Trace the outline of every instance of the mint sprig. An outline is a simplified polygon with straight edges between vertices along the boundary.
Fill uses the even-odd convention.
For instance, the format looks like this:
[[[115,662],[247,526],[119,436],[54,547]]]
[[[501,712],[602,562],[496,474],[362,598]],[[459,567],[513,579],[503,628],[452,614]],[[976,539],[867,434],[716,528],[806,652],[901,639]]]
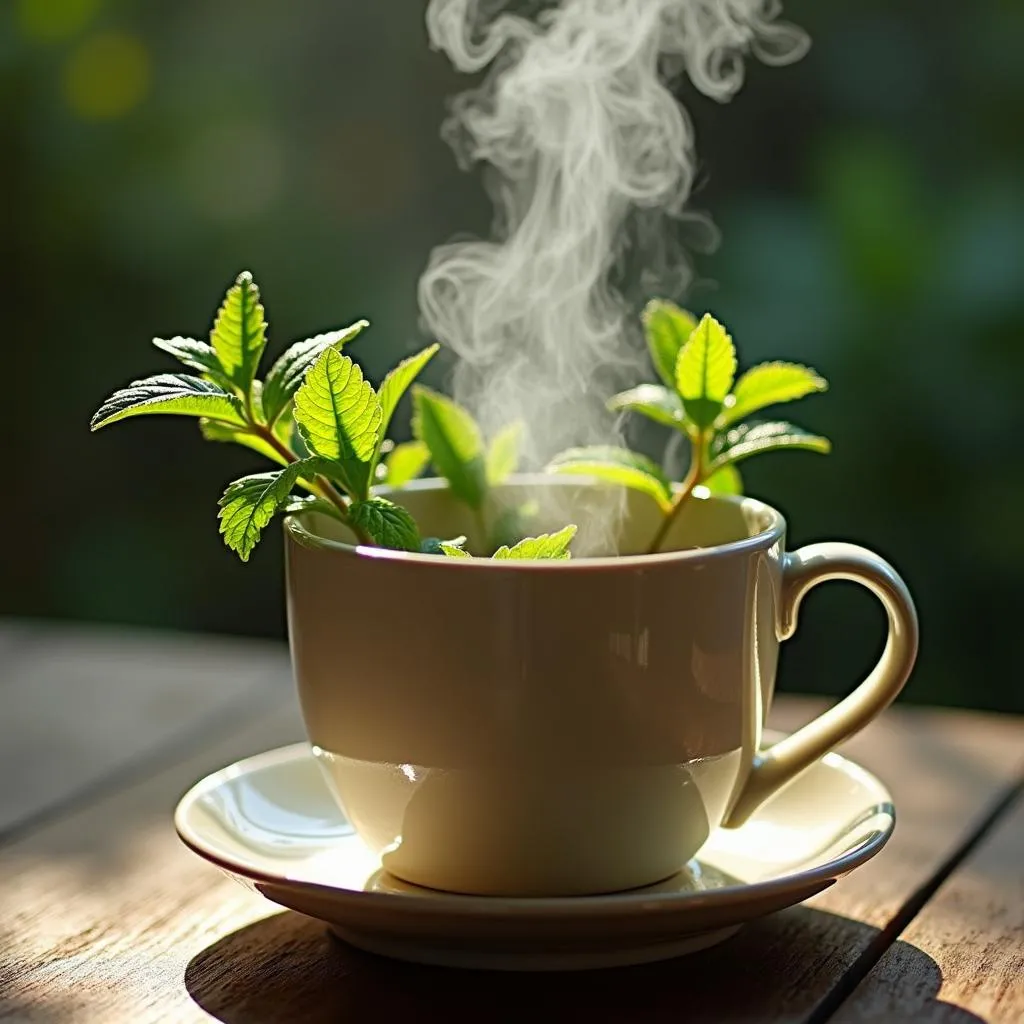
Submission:
[[[492,500],[493,490],[509,478],[519,467],[523,425],[516,421],[504,427],[487,444],[479,426],[469,411],[454,400],[417,384],[413,390],[414,410],[412,425],[415,438],[426,450],[428,457],[438,474],[446,479],[454,496],[469,507],[476,523],[480,547],[492,550],[509,549],[524,532],[525,524],[535,513],[535,505],[531,502],[496,509]],[[466,552],[456,555],[446,548],[441,549],[450,557],[468,557]]]
[[[734,343],[722,324],[707,312],[699,321],[690,313],[660,298],[648,304],[642,318],[652,363],[663,384],[642,384],[614,396],[608,404],[612,411],[637,413],[684,434],[690,442],[690,467],[683,481],[676,483],[668,481],[660,467],[643,456],[622,448],[596,447],[570,449],[549,462],[548,471],[563,474],[584,474],[644,492],[656,501],[664,516],[648,550],[653,553],[661,548],[676,517],[697,485],[718,493],[742,494],[743,482],[735,464],[754,455],[772,451],[803,449],[827,454],[831,446],[827,439],[786,421],[739,422],[757,411],[826,390],[827,382],[812,369],[795,363],[775,362],[758,364],[736,379],[737,361]]]
[[[385,436],[400,400],[439,349],[433,344],[397,364],[376,390],[343,349],[369,326],[366,319],[290,344],[260,380],[259,370],[267,345],[268,326],[259,290],[250,273],[242,272],[228,290],[216,314],[209,342],[182,336],[154,340],[155,347],[178,360],[190,373],[161,373],[134,381],[110,395],[90,421],[93,430],[139,415],[162,414],[195,416],[205,439],[244,446],[276,464],[274,470],[245,476],[229,484],[220,500],[220,528],[226,544],[246,561],[275,514],[313,511],[336,518],[349,527],[361,543],[468,559],[464,539],[424,538],[408,509],[372,491],[377,482],[386,482],[396,491],[432,464],[477,520],[481,544],[498,560],[567,559],[576,526],[519,540],[536,504],[494,508],[493,491],[519,467],[522,424],[511,423],[487,442],[470,412],[450,398],[420,386],[413,388],[413,440],[395,447]],[[638,413],[689,438],[690,467],[682,482],[671,482],[657,463],[629,449],[609,446],[569,449],[550,462],[549,472],[592,476],[647,493],[664,513],[649,551],[659,550],[681,509],[698,484],[719,493],[743,493],[737,463],[763,452],[785,450],[830,451],[829,440],[786,421],[750,422],[745,418],[760,410],[826,390],[827,382],[808,366],[774,361],[750,368],[737,379],[736,349],[724,327],[708,313],[700,319],[665,300],[654,300],[642,314],[652,364],[662,383],[643,383],[610,399],[611,411]]]
[[[258,287],[246,271],[230,287],[216,315],[209,343],[186,337],[155,340],[154,344],[199,375],[166,373],[139,380],[109,396],[92,419],[93,431],[127,417],[157,413],[195,416],[206,439],[243,445],[278,464],[273,471],[247,475],[229,484],[220,500],[220,529],[226,545],[247,561],[268,522],[278,513],[315,510],[343,521],[362,543],[419,551],[419,532],[410,514],[398,504],[370,495],[387,428],[400,397],[438,349],[435,344],[404,361],[388,375],[378,395],[357,364],[339,350],[369,326],[365,320],[291,344],[273,364],[262,382],[257,376],[267,343],[267,323]]]

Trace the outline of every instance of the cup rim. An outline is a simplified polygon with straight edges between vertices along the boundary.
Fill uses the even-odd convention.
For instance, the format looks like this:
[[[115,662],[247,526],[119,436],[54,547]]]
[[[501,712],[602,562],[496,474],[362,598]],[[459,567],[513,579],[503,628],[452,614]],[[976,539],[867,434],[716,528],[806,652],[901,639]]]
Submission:
[[[486,558],[459,559],[350,543],[321,536],[307,527],[301,520],[309,514],[304,512],[287,515],[283,521],[286,537],[292,542],[311,549],[326,551],[347,556],[427,566],[446,571],[536,572],[540,571],[579,572],[617,568],[627,570],[679,562],[690,564],[713,561],[770,547],[781,540],[786,530],[786,521],[779,511],[758,499],[739,495],[712,494],[705,487],[696,487],[691,499],[738,505],[768,517],[771,525],[754,535],[716,545],[650,554],[572,558],[567,560],[494,560]],[[560,477],[546,474],[514,474],[495,489],[511,486],[608,486],[601,481],[587,476]],[[373,493],[383,497],[396,496],[409,492],[447,489],[447,481],[439,477],[416,478],[397,489],[380,486]]]

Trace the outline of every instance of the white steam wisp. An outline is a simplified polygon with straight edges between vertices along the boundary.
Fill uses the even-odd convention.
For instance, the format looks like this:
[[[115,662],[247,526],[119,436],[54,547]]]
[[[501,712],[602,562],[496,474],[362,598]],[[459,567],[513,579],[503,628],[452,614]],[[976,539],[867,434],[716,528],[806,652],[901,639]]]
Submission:
[[[430,41],[463,73],[490,69],[482,86],[456,96],[444,131],[464,168],[482,163],[497,215],[493,240],[456,241],[436,248],[418,286],[421,312],[426,329],[457,353],[454,396],[474,412],[488,435],[514,419],[525,423],[524,454],[535,466],[569,445],[621,442],[616,422],[603,406],[612,389],[625,378],[635,383],[642,364],[642,349],[620,289],[624,256],[643,267],[642,287],[677,296],[689,280],[689,268],[669,223],[687,218],[706,239],[715,235],[709,221],[685,210],[696,171],[690,120],[668,86],[685,71],[701,92],[725,102],[741,87],[747,52],[775,65],[797,60],[807,49],[808,38],[797,28],[777,22],[777,0],[463,0],[430,0],[426,17]]]

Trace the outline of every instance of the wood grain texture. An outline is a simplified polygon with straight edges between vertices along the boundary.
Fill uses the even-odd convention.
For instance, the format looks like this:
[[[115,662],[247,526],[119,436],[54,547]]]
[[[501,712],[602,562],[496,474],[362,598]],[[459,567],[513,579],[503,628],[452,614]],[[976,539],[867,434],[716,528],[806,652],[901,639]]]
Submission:
[[[239,758],[301,738],[302,730],[292,701],[281,698],[279,707],[177,764],[68,813],[0,849],[0,1020],[103,1022],[183,1021],[205,1019],[189,997],[182,980],[189,957],[216,939],[272,909],[270,905],[200,861],[177,841],[169,815],[182,792],[201,776]]]
[[[992,1024],[1018,1024],[1024,1020],[1024,797],[1018,796],[1008,813],[1001,817],[944,883],[835,1016],[838,1024],[855,1024],[860,1021],[911,1020],[936,1023],[963,1020],[965,1012]],[[930,957],[938,971],[922,974],[917,965]]]
[[[294,739],[302,733],[290,695],[276,712],[229,732],[188,758],[79,806],[0,849],[0,1020],[142,1023],[161,1020],[300,1021],[380,1019],[459,1020],[585,1019],[600,1021],[807,1021],[894,914],[968,836],[988,806],[1014,779],[1011,754],[1019,748],[1020,722],[998,718],[896,710],[855,742],[855,755],[892,784],[900,811],[896,837],[877,859],[807,905],[752,924],[723,946],[689,958],[647,967],[579,975],[472,974],[400,964],[361,953],[327,937],[323,926],[290,912],[280,913],[185,850],[174,835],[169,818],[176,799],[197,777],[235,759]],[[774,722],[787,727],[809,717],[816,703],[781,702]],[[936,960],[912,944],[904,952],[921,976],[937,978]]]
[[[58,627],[39,624],[29,627],[8,626],[14,645],[8,659],[0,649],[0,664],[4,665],[4,681],[0,689],[0,837],[73,796],[131,769],[144,771],[146,763],[196,738],[198,732],[218,723],[228,729],[234,717],[244,717],[269,699],[279,699],[290,691],[290,671],[286,650],[280,643],[91,627]]]
[[[876,773],[893,794],[898,816],[895,834],[885,850],[877,858],[810,902],[811,907],[847,914],[877,928],[885,927],[918,886],[933,878],[950,855],[980,828],[992,809],[1024,778],[1024,718],[950,710],[895,707],[846,744],[841,751]],[[793,729],[824,705],[820,701],[778,700],[771,719],[779,728]]]

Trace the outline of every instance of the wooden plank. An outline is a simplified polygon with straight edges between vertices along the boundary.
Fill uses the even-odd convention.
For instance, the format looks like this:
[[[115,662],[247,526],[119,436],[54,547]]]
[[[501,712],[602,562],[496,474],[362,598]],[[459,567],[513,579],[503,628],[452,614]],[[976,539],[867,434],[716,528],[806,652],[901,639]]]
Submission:
[[[144,1024],[150,1020],[309,1021],[346,1019],[485,1020],[518,1019],[541,1011],[546,1019],[807,1021],[893,916],[963,841],[1016,773],[1008,767],[1019,749],[1021,722],[985,716],[895,710],[855,743],[859,758],[891,783],[901,819],[894,839],[877,860],[806,905],[753,924],[719,948],[666,964],[581,975],[503,975],[462,973],[395,963],[359,952],[327,938],[321,925],[289,912],[280,913],[183,849],[173,834],[169,817],[176,798],[195,778],[220,765],[301,734],[291,698],[284,710],[232,734],[174,766],[46,825],[0,851],[0,1019]],[[790,725],[808,716],[810,704],[787,703],[775,720]]]
[[[898,814],[895,835],[880,856],[808,904],[816,908],[845,914],[878,929],[884,927],[921,883],[934,877],[951,853],[977,832],[993,807],[1024,778],[1024,718],[940,709],[913,708],[896,706],[842,748],[842,752],[876,773],[891,791]],[[823,706],[819,701],[791,700],[780,701],[772,720],[779,728],[793,729]]]
[[[175,766],[61,817],[0,849],[0,1021],[74,1021],[78,1024],[206,1019],[189,996],[183,981],[188,958],[225,934],[269,912],[272,907],[191,854],[174,835],[170,812],[183,791],[200,776],[240,758],[302,737],[295,701],[280,699],[281,706]]]
[[[175,744],[191,742],[204,728],[219,722],[222,729],[234,716],[245,716],[290,689],[290,672],[285,646],[279,643],[93,627],[68,628],[36,624],[27,643],[6,665],[0,708],[0,838],[71,797],[174,749]]]
[[[944,883],[835,1016],[840,1024],[897,1019],[954,1024],[982,1019],[990,1024],[1024,1022],[1024,800],[1021,796]]]

